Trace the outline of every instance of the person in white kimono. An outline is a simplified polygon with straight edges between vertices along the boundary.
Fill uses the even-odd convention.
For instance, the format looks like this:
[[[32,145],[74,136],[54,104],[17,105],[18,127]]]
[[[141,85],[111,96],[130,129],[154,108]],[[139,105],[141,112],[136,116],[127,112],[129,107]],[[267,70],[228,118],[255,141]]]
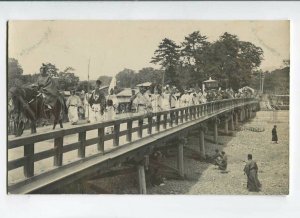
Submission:
[[[163,110],[169,110],[170,108],[170,93],[169,86],[166,86],[164,91],[162,95],[163,96],[163,100],[162,104]]]
[[[133,99],[133,104],[137,106],[137,112],[142,114],[146,114],[151,111],[152,106],[151,103],[151,99],[149,97],[148,93],[146,93],[146,91],[142,86],[140,89],[140,92],[137,93],[134,100]]]
[[[176,108],[176,104],[177,100],[175,94],[175,89],[171,89],[170,95],[169,98],[170,105],[170,109],[172,109]]]
[[[106,112],[105,114],[106,120],[114,120],[116,118],[116,114],[118,109],[119,103],[116,94],[114,93],[114,89],[110,89],[110,93],[107,97]],[[113,126],[111,126],[106,128],[106,134],[114,133],[113,132]]]
[[[192,93],[191,98],[191,105],[199,105],[199,98],[198,98],[196,93],[194,93],[196,92]]]
[[[181,107],[187,107],[189,104],[189,97],[188,90],[185,90],[183,95],[182,95],[180,99],[181,105]]]
[[[162,103],[163,105],[163,100],[162,91],[159,89],[155,89],[154,92],[153,96],[151,100],[151,101],[153,112],[158,112],[163,110]]]
[[[81,100],[79,96],[75,95],[75,90],[72,90],[71,92],[71,96],[67,99],[66,104],[66,105],[68,109],[68,115],[69,121],[70,121],[72,125],[76,125],[79,119],[78,114],[78,107],[81,106]]]

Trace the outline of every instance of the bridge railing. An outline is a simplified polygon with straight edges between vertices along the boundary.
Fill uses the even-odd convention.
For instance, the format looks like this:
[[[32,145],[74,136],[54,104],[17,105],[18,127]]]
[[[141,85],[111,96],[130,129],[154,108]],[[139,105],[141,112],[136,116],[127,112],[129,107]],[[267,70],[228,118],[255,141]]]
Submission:
[[[49,158],[53,158],[53,166],[56,168],[67,164],[63,164],[64,154],[77,150],[79,161],[86,158],[86,149],[92,145],[97,145],[97,154],[108,152],[105,146],[105,141],[112,140],[113,148],[120,146],[120,137],[124,136],[126,139],[124,145],[143,138],[146,135],[150,135],[182,124],[211,114],[241,106],[254,103],[254,99],[249,98],[245,99],[232,99],[210,102],[203,104],[193,106],[178,108],[154,113],[132,115],[122,118],[99,123],[85,124],[78,126],[73,126],[69,128],[54,130],[50,132],[38,133],[26,136],[17,137],[8,141],[8,150],[23,147],[23,156],[13,160],[9,160],[7,164],[7,170],[10,171],[23,167],[24,179],[34,177],[36,173],[35,170],[35,162]],[[38,152],[35,152],[35,144],[46,141],[49,142],[54,146],[50,149]],[[64,143],[64,137],[75,134],[79,135],[77,141],[72,143]],[[87,138],[87,132],[92,130],[97,131],[97,136],[92,138]],[[113,133],[105,134],[105,128],[114,127]],[[119,127],[126,124],[125,129]],[[137,134],[137,138],[133,138],[133,134]],[[133,125],[135,122],[136,126]]]

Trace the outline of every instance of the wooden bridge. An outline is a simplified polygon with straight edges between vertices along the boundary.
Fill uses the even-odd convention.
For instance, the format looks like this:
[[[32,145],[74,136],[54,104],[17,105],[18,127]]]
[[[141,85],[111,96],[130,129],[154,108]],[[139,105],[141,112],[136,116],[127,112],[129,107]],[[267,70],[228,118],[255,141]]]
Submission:
[[[80,125],[56,130],[8,139],[8,159],[7,163],[8,185],[8,193],[15,194],[38,193],[48,193],[59,187],[108,170],[113,167],[121,163],[134,159],[137,164],[137,169],[139,177],[139,190],[141,194],[146,194],[146,184],[144,167],[145,163],[144,159],[157,148],[166,144],[164,143],[175,137],[184,137],[191,129],[199,129],[200,156],[205,156],[205,145],[204,137],[205,133],[203,123],[210,121],[214,121],[214,141],[217,142],[218,138],[218,126],[221,120],[224,124],[226,133],[230,127],[234,131],[234,126],[240,121],[253,117],[258,109],[259,102],[255,99],[248,98],[246,99],[233,99],[217,101],[207,103],[193,106],[173,109],[171,110],[147,114],[130,114],[114,120],[97,123]],[[178,145],[178,172],[181,177],[184,177],[183,155],[184,141]],[[114,132],[109,134],[105,134],[105,128],[114,127]],[[18,155],[10,155],[18,149]],[[18,179],[11,175],[18,174]]]

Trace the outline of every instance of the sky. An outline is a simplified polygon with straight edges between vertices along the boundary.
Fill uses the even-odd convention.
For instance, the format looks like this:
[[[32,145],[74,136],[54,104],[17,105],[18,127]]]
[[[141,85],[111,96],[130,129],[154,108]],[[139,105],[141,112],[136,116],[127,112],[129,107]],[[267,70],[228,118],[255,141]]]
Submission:
[[[74,68],[77,76],[82,80],[87,80],[89,60],[90,60],[90,79],[94,80],[103,75],[113,76],[125,68],[131,69],[137,71],[145,67],[161,68],[159,65],[155,65],[150,63],[155,51],[163,38],[168,38],[173,40],[178,44],[183,41],[185,36],[195,31],[200,31],[201,34],[207,36],[210,42],[216,41],[224,32],[237,35],[240,40],[244,41],[248,41],[262,48],[264,52],[264,59],[261,65],[261,70],[272,70],[282,66],[282,60],[289,59],[290,53],[290,28],[289,21],[201,21],[197,20],[185,21],[143,21],[139,20],[135,21],[118,21],[10,21],[8,31],[8,57],[17,59],[24,70],[23,74],[31,74],[38,73],[42,63],[50,63],[55,64],[61,71],[70,66]]]

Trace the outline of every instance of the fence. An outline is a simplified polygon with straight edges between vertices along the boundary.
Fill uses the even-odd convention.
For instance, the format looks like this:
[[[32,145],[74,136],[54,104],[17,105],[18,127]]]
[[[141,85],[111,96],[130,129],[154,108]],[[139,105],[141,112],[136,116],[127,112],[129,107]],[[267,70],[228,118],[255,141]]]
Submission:
[[[121,145],[120,140],[122,136],[126,138],[124,145],[128,144],[134,141],[140,140],[147,135],[154,135],[169,128],[183,124],[218,112],[232,109],[249,104],[258,103],[253,99],[230,99],[226,100],[216,101],[188,107],[178,108],[160,112],[141,115],[135,115],[114,120],[99,123],[87,124],[71,127],[66,129],[54,130],[50,132],[33,134],[28,136],[17,137],[8,141],[8,150],[23,147],[24,152],[22,157],[13,160],[9,160],[7,164],[7,170],[10,171],[22,167],[23,169],[25,180],[35,176],[35,162],[43,160],[52,157],[53,159],[53,166],[56,168],[63,166],[63,162],[64,156],[69,152],[77,150],[78,159],[73,162],[81,162],[86,156],[86,149],[92,145],[97,145],[97,154],[104,154],[112,149],[111,146],[109,149],[105,147],[105,141],[112,140],[113,150]],[[48,140],[53,140],[53,148],[36,153],[34,147],[36,143]],[[64,137],[71,135],[79,136],[77,142],[68,143],[64,144]],[[87,131],[97,131],[97,136],[92,138],[87,138]],[[114,126],[114,133],[105,134],[105,128]],[[122,124],[124,128],[119,128]],[[133,137],[134,133],[138,137]]]

